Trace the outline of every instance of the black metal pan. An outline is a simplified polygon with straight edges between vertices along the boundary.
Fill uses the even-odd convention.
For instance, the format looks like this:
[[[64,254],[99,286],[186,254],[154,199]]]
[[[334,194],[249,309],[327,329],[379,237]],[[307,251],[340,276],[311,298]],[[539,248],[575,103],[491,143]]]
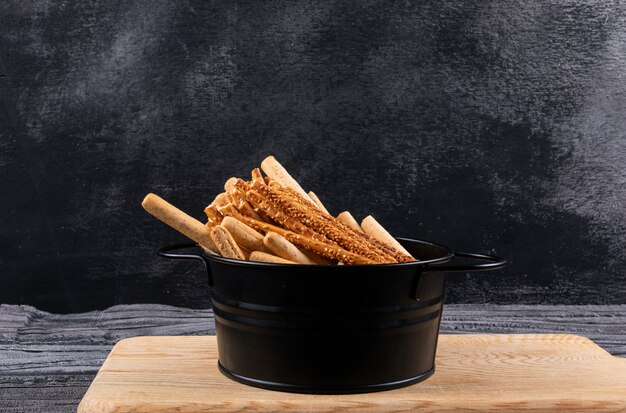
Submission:
[[[426,241],[398,238],[399,242],[420,261],[407,263],[371,265],[286,265],[236,260],[209,255],[193,244],[178,244],[160,248],[159,256],[175,259],[190,259],[202,261],[206,266],[215,316],[219,356],[219,367],[223,374],[245,384],[275,390],[306,393],[331,394],[370,392],[406,386],[426,379],[433,374],[439,327],[441,319],[447,273],[494,270],[504,268],[506,261],[491,255],[453,251],[444,245]],[[480,261],[478,263],[454,264],[457,258]],[[180,252],[193,247],[197,252]]]

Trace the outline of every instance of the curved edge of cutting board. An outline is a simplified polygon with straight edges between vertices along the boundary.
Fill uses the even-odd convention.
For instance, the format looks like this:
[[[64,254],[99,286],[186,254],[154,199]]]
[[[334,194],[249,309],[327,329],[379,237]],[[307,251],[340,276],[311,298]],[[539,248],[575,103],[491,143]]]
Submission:
[[[569,334],[441,334],[439,341],[435,376],[421,383],[404,388],[377,393],[331,396],[305,395],[263,390],[242,385],[231,381],[217,371],[217,349],[215,336],[163,337],[155,336],[137,337],[122,340],[113,348],[78,407],[78,413],[169,412],[231,412],[249,410],[269,412],[314,411],[318,413],[348,410],[359,413],[378,411],[406,412],[467,410],[484,411],[626,411],[626,360],[611,355],[588,338]]]
[[[512,344],[519,345],[525,343],[534,343],[540,345],[544,345],[548,344],[561,346],[583,348],[587,351],[599,357],[604,357],[618,360],[626,362],[626,360],[612,355],[592,340],[584,336],[573,334],[488,334],[461,333],[459,334],[441,334],[439,344],[443,340],[461,340],[469,344],[480,346],[483,345],[501,345]]]

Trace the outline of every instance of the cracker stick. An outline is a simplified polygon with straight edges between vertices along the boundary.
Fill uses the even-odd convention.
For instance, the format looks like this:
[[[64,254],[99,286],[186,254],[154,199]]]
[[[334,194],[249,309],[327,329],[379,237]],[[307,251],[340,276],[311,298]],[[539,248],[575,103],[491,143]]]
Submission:
[[[238,219],[257,230],[265,233],[272,231],[281,235],[298,247],[304,248],[327,258],[342,261],[347,264],[374,264],[378,262],[346,250],[329,241],[323,242],[311,237],[293,232],[270,224],[255,220],[240,214],[232,204],[228,204],[218,210],[226,216],[232,216]]]
[[[336,264],[338,261],[332,260],[314,252],[301,247],[297,249],[303,254],[310,260],[317,264],[322,265],[329,265]],[[221,211],[224,215],[231,216],[240,222],[243,222],[246,216],[240,213],[234,205],[230,204],[224,206]],[[265,221],[266,224],[274,225],[269,222],[270,221]],[[267,230],[262,232],[268,232]],[[275,221],[271,221],[272,223]]]
[[[293,189],[314,205],[317,205],[302,188],[298,183],[286,170],[273,156],[269,156],[261,162],[261,167],[268,177],[284,186],[290,187]]]
[[[249,260],[250,258],[251,252],[248,250],[242,247],[240,247],[243,254],[245,260]]]
[[[235,188],[235,184],[237,183],[238,179],[237,177],[231,177],[225,182],[224,186],[224,190],[227,192],[229,192]]]
[[[366,234],[383,243],[397,250],[410,256],[411,255],[403,246],[370,215],[362,220],[361,226]]]
[[[227,193],[223,191],[223,193],[218,194],[215,198],[212,204],[213,204],[217,207],[222,206],[227,204],[230,200]]]
[[[219,225],[222,219],[223,219],[222,215],[218,211],[216,206],[211,204],[212,205],[207,206],[204,211],[207,216],[208,220],[208,224],[212,227],[216,225]]]
[[[246,192],[246,198],[252,205],[265,213],[274,221],[286,228],[294,232],[325,242],[330,242],[326,237],[316,232],[300,222],[292,218],[279,209],[274,205],[266,200],[260,193],[254,190],[250,190]]]
[[[260,169],[258,168],[254,168],[251,172],[251,177],[253,181],[256,180],[263,180],[263,177]]]
[[[154,194],[150,193],[144,199],[142,203],[143,208],[152,215],[163,222],[199,244],[201,246],[209,250],[217,251],[217,247],[210,236],[210,231],[207,226],[174,206],[158,196]]]
[[[337,263],[337,261],[326,258],[309,250],[302,248],[298,248],[301,253],[305,255],[308,259],[319,265],[332,265]]]
[[[217,208],[225,205],[230,202],[228,194],[224,192],[217,195],[211,203],[206,207],[204,211],[208,218],[209,223],[211,227],[220,224],[223,217],[218,211]]]
[[[381,263],[388,263],[399,262],[396,258],[372,243],[362,235],[352,230],[336,219],[307,202],[296,192],[292,189],[281,185],[273,181],[269,186],[259,188],[259,194],[266,197],[267,203],[275,205],[287,217],[314,232],[322,235],[348,250]],[[294,226],[292,230],[304,234]],[[255,191],[249,190],[247,195]]]
[[[314,192],[310,191],[309,193],[308,191],[309,198],[311,198],[317,207],[326,213],[326,214],[331,215],[328,211]]]
[[[235,218],[227,216],[223,220],[221,224],[224,227],[228,230],[238,244],[240,246],[250,251],[254,251],[271,252],[264,246],[264,238],[262,234]]]
[[[311,260],[299,250],[296,246],[280,235],[274,232],[268,232],[263,239],[264,245],[276,255],[293,262],[301,264],[317,264]]]
[[[354,218],[348,211],[343,211],[345,212],[340,213],[337,217],[338,220],[350,228],[354,231],[361,233],[365,233]]]
[[[201,248],[208,254],[211,255],[215,255],[219,256],[220,255],[216,245],[214,243],[211,237],[210,236],[210,232],[214,227],[217,224],[210,222],[210,219],[205,225],[209,234],[209,238],[208,238],[212,244],[212,248],[211,249],[204,247]]]
[[[284,264],[296,264],[295,262],[284,259],[274,255],[263,252],[257,251],[253,251],[250,255],[250,261],[254,261],[271,263]]]
[[[221,226],[215,226],[210,233],[212,239],[220,253],[223,257],[243,260],[246,259],[244,254],[228,230]]]
[[[230,202],[243,214],[257,220],[264,220],[253,208],[245,198],[246,184],[241,178],[230,178],[225,185],[225,187],[230,198]]]

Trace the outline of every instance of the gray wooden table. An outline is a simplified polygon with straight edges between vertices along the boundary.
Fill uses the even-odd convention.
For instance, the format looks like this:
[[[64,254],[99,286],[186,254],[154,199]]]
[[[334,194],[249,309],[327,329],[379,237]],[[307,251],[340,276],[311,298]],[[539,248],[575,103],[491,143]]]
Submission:
[[[193,310],[160,305],[128,305],[112,307],[106,310],[79,314],[59,315],[47,313],[28,306],[0,305],[0,412],[73,412],[111,348],[120,339],[142,335],[201,335],[214,334],[214,318],[211,310]],[[446,305],[441,329],[445,333],[571,333],[588,337],[614,355],[626,357],[626,305],[596,306]]]

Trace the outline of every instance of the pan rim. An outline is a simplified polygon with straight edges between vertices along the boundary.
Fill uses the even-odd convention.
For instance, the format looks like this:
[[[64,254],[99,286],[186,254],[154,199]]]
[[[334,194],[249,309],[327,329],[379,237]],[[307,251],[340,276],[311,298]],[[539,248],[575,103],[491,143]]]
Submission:
[[[455,255],[453,250],[445,245],[434,241],[422,240],[400,237],[394,237],[401,242],[406,242],[431,245],[442,249],[447,253],[443,256],[427,260],[399,263],[369,264],[341,265],[328,265],[316,264],[312,265],[298,264],[270,263],[227,258],[202,252],[202,257],[207,260],[230,265],[257,268],[292,269],[295,267],[305,267],[308,269],[324,269],[332,271],[344,271],[358,269],[377,268],[388,269],[414,267],[419,268],[424,267],[428,265],[443,264],[452,260]]]

